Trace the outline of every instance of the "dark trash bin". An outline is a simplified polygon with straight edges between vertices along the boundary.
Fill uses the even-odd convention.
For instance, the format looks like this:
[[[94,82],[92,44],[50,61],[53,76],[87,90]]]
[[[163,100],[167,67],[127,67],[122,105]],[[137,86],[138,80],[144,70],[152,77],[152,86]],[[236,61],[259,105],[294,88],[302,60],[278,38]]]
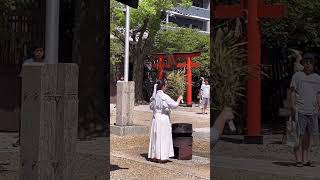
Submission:
[[[174,158],[178,159],[179,160],[191,160],[192,158],[192,145],[193,141],[192,132],[193,132],[192,128],[192,124],[184,123],[174,123],[176,124],[172,124],[172,134],[173,140],[174,154]]]

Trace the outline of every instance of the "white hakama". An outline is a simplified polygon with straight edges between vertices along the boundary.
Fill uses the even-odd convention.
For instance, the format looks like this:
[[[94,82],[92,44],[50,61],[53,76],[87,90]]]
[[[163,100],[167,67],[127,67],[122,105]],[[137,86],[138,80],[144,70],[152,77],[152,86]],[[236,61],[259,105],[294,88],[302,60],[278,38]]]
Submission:
[[[173,143],[172,136],[172,128],[170,120],[170,109],[178,108],[178,103],[172,99],[166,94],[163,91],[159,90],[156,95],[154,99],[154,104],[149,106],[153,111],[153,116],[150,133],[150,138],[149,147],[148,158],[164,160],[168,160],[170,157],[174,157]]]

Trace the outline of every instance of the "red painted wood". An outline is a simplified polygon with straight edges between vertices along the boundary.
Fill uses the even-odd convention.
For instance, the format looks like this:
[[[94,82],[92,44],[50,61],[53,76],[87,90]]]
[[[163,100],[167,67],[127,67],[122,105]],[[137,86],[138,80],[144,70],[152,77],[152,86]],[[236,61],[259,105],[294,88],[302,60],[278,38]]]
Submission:
[[[200,63],[194,63],[192,62],[192,58],[196,57],[201,56],[201,53],[199,52],[185,52],[181,53],[173,53],[172,56],[169,56],[169,60],[170,64],[164,64],[164,58],[167,57],[167,54],[160,53],[156,54],[153,54],[154,57],[159,59],[159,62],[155,64],[152,65],[152,67],[158,69],[158,79],[162,79],[163,73],[163,69],[165,68],[169,68],[173,66],[175,66],[178,68],[182,68],[186,67],[187,69],[187,104],[188,106],[192,106],[192,68],[198,68],[200,65]],[[181,63],[176,63],[178,58],[187,58],[187,62]]]
[[[248,126],[248,136],[259,136],[261,133],[261,81],[260,76],[256,78],[248,80],[247,85],[247,108],[248,120],[247,118]],[[257,21],[258,15],[258,0],[254,0],[249,2],[248,7],[248,22],[247,26],[248,26],[247,30],[248,44],[248,65],[259,65],[261,57],[260,56],[260,37],[259,22]],[[260,72],[256,73],[260,74]]]
[[[175,66],[178,68],[180,68],[187,67],[187,63],[179,63]],[[201,65],[198,63],[193,63],[192,61],[191,66],[193,68],[197,68]]]
[[[260,6],[259,9],[258,14],[260,18],[274,18],[274,19],[283,17],[287,12],[287,10],[286,6],[280,5],[267,5],[263,6]]]
[[[224,19],[240,17],[241,15],[241,6],[239,5],[220,5],[222,6],[217,6],[215,7],[213,12],[214,16],[214,18]]]
[[[261,50],[259,18],[279,18],[283,16],[287,13],[287,7],[283,5],[269,5],[265,4],[264,0],[241,0],[240,5],[233,5],[215,6],[213,12],[214,18],[218,18],[222,19],[239,17],[244,15],[243,12],[247,13],[246,17],[248,21],[247,27],[248,51],[248,65],[260,65],[261,54]],[[247,85],[247,107],[248,119],[247,117],[248,135],[251,136],[259,136],[261,133],[261,81],[260,72],[258,72],[258,77],[254,79],[248,80]]]
[[[188,106],[192,106],[192,68],[191,66],[192,62],[191,57],[188,57],[187,60],[187,104]]]

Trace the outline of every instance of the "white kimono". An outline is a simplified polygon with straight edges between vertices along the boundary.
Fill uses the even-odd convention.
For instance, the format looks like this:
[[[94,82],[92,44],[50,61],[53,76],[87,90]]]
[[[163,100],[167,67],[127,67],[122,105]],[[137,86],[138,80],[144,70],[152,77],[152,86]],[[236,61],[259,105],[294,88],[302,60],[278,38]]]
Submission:
[[[153,110],[153,117],[151,126],[150,137],[149,147],[148,158],[164,160],[168,160],[170,157],[174,157],[174,153],[172,135],[172,128],[170,120],[170,109],[178,108],[178,103],[171,98],[161,90],[158,90],[151,99],[150,109]]]

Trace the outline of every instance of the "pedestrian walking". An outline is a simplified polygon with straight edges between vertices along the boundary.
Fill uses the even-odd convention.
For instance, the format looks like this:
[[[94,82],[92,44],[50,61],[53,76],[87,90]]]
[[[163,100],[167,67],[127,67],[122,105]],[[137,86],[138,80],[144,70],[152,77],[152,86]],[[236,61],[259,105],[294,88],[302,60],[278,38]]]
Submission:
[[[202,84],[201,89],[202,103],[203,107],[202,110],[202,114],[207,114],[207,112],[206,111],[210,101],[210,87],[208,79],[205,79],[204,82],[204,84]]]

